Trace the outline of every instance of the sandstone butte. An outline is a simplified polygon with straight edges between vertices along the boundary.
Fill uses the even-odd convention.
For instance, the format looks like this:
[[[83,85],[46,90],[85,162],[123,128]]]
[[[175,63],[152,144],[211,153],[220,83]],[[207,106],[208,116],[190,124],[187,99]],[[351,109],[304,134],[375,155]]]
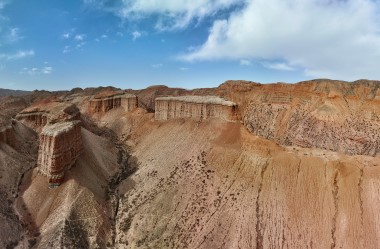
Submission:
[[[203,120],[213,118],[218,118],[224,120],[235,120],[236,104],[230,101],[227,101],[222,98],[215,96],[180,96],[176,97],[159,97],[155,99],[155,120],[164,120],[180,118],[190,118],[194,119]]]
[[[81,133],[80,121],[69,121],[65,122],[61,122],[44,126],[39,136],[39,141],[40,143],[38,155],[38,172],[47,177],[48,177],[49,187],[58,187],[63,181],[65,172],[73,166],[78,158],[83,152],[83,145]]]
[[[94,113],[103,112],[103,113],[115,108],[122,107],[128,112],[134,109],[138,106],[138,101],[136,96],[134,95],[122,92],[108,91],[104,91],[96,95],[89,101],[88,112],[90,113]]]
[[[43,93],[42,102],[33,103],[9,124],[16,113],[9,112],[0,127],[13,127],[15,142],[14,147],[0,145],[0,249],[16,245],[20,248],[216,248],[322,248],[380,248],[380,217],[377,211],[380,207],[380,82],[363,80],[349,83],[322,79],[294,84],[264,84],[242,81],[228,81],[215,88],[187,90],[157,86],[146,89],[122,91],[136,96],[140,105],[131,112],[111,99],[100,114],[89,111],[89,103],[97,94],[101,100],[114,95],[115,89],[98,93],[99,89],[82,89],[61,93]],[[230,101],[212,119],[211,108]],[[47,120],[30,117],[41,111]],[[207,96],[219,96],[218,101],[210,103]],[[51,188],[61,184],[59,188],[50,189],[45,182],[50,177]],[[172,97],[160,99],[163,95]]]

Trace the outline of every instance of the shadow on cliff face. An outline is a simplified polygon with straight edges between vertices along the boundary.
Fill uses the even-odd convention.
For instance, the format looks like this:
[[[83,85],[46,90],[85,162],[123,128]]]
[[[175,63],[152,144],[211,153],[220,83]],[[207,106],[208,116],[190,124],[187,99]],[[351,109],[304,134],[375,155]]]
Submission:
[[[88,117],[83,115],[82,118],[82,127],[83,125],[82,135],[84,140],[85,152],[84,158],[79,159],[80,163],[76,165],[72,172],[73,174],[82,170],[77,167],[86,166],[84,163],[92,165],[92,171],[96,171],[92,180],[87,179],[89,176],[80,177],[73,175],[77,182],[94,193],[101,202],[103,202],[107,210],[107,216],[104,222],[108,224],[111,234],[111,241],[108,241],[107,246],[111,246],[115,244],[115,231],[116,217],[119,211],[119,205],[121,196],[126,191],[135,185],[134,180],[127,179],[136,172],[139,164],[137,158],[130,155],[127,147],[119,139],[118,135],[112,130],[105,127],[100,127]],[[94,139],[99,139],[103,141],[100,145],[92,143]],[[98,169],[93,168],[97,164],[103,164],[96,166]],[[93,180],[96,176],[98,180]],[[94,186],[94,181],[97,183]]]
[[[0,200],[0,206],[3,206],[2,210],[7,213],[6,220],[9,221],[17,222],[17,225],[9,223],[9,227],[2,222],[1,222],[13,235],[9,237],[12,238],[18,234],[21,234],[18,242],[14,241],[6,246],[6,248],[12,248],[17,245],[23,248],[26,247],[33,247],[35,244],[40,233],[38,228],[32,217],[31,211],[28,208],[22,197],[25,190],[28,189],[32,182],[33,169],[36,165],[38,146],[37,133],[22,123],[14,120],[12,123],[13,128],[15,132],[15,145],[13,151],[4,151],[10,157],[5,161],[6,170],[12,169],[14,173],[4,175],[8,182],[7,188],[12,188],[11,185],[15,184],[13,193],[8,193],[8,200],[6,201]],[[14,183],[10,184],[13,180]]]
[[[24,248],[53,248],[57,246],[63,248],[89,248],[97,245],[102,248],[113,243],[115,218],[118,211],[119,200],[118,191],[118,186],[137,170],[138,163],[136,158],[130,156],[126,148],[119,142],[116,133],[106,128],[101,128],[84,117],[82,133],[86,148],[83,157],[78,159],[74,167],[67,172],[64,183],[58,189],[47,189],[47,179],[33,172],[37,159],[37,137],[33,131],[33,144],[23,144],[22,140],[29,136],[27,127],[22,124],[18,125],[18,144],[25,149],[22,153],[25,158],[19,158],[20,162],[30,160],[30,165],[18,179],[16,185],[18,189],[15,193],[16,200],[14,206],[20,218],[8,211],[9,205],[0,205],[0,208],[5,210],[15,225],[15,229],[11,229],[14,235],[4,246],[5,249],[8,244],[12,247],[18,245]],[[81,199],[86,200],[85,206]],[[20,231],[17,236],[15,231]],[[33,196],[38,192],[39,196]],[[91,221],[98,216],[97,220]],[[96,241],[90,239],[95,237]],[[56,218],[52,217],[58,214]]]

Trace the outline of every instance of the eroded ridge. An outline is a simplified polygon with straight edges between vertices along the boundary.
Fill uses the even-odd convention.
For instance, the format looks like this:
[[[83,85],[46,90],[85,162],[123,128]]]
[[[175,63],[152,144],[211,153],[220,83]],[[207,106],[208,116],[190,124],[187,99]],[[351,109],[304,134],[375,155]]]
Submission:
[[[40,128],[44,126],[49,123],[55,123],[61,121],[77,120],[80,116],[79,110],[75,104],[64,102],[53,102],[47,103],[42,103],[33,105],[25,109],[18,114],[17,113],[16,119],[25,122],[29,124],[34,128]]]
[[[115,92],[117,93],[99,94],[97,95],[92,98],[89,102],[88,112],[91,113],[106,112],[112,109],[121,107],[125,109],[126,112],[131,111],[137,107],[138,103],[137,97],[135,95],[121,92]]]
[[[155,120],[166,120],[180,118],[191,118],[203,120],[208,119],[214,118],[218,118],[224,120],[231,121],[235,120],[236,106],[235,102],[228,101],[216,96],[180,96],[176,97],[160,97],[155,99]]]

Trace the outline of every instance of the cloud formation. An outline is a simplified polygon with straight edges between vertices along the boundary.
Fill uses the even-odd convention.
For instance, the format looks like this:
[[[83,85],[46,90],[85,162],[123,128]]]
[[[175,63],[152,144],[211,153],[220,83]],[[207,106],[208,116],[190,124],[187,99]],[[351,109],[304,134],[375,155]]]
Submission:
[[[154,68],[160,68],[164,65],[160,63],[158,64],[152,64],[151,66]]]
[[[45,66],[40,68],[35,67],[31,68],[24,68],[19,72],[20,74],[37,75],[47,75],[52,73],[53,71],[53,67],[49,66]]]
[[[240,65],[243,66],[251,66],[252,64],[253,63],[249,60],[243,59],[240,60]]]
[[[87,39],[87,35],[83,33],[77,33],[75,32],[75,28],[72,28],[70,31],[62,33],[61,38],[62,38],[67,41],[70,45],[65,45],[62,51],[62,53],[66,54],[71,52],[76,49],[83,49],[83,47],[87,44],[86,39]],[[95,39],[98,41],[99,41],[99,39]],[[102,36],[102,38],[106,38],[104,37]]]
[[[34,50],[20,50],[15,53],[7,53],[0,54],[0,59],[9,60],[15,60],[24,58],[34,56],[35,54]]]
[[[88,6],[112,12],[123,19],[136,20],[144,18],[153,15],[157,17],[155,28],[159,30],[173,30],[186,28],[193,20],[199,21],[208,16],[213,15],[220,11],[245,2],[245,0],[164,0],[115,0],[84,0],[84,3]]]
[[[141,37],[142,33],[138,31],[134,31],[133,33],[132,31],[132,40],[134,41],[140,37]]]
[[[210,60],[242,60],[242,58],[262,62],[265,67],[277,70],[292,70],[296,69],[303,70],[305,75],[313,77],[326,77],[350,80],[361,78],[380,78],[380,1],[371,0],[250,0],[248,4],[241,10],[231,13],[228,18],[214,21],[207,39],[202,45],[180,57],[181,59],[189,61]]]

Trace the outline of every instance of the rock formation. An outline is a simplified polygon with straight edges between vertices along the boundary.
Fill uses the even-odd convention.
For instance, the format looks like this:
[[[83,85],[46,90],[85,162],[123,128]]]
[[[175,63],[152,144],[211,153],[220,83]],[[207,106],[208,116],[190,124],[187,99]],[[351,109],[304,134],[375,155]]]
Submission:
[[[40,134],[39,141],[40,139],[40,144],[38,156],[38,171],[49,178],[49,187],[57,187],[64,181],[64,172],[75,164],[76,160],[83,150],[80,121],[69,121],[67,122],[62,122],[45,126]]]
[[[107,112],[108,111],[115,108],[122,107],[128,112],[136,108],[138,103],[137,97],[135,95],[124,93],[116,92],[112,92],[110,93],[102,93],[95,96],[90,100],[88,110],[89,113]]]
[[[380,119],[379,96],[380,82],[366,80],[351,82],[334,81],[321,79],[293,84],[276,83],[264,85],[250,82],[230,81],[223,84],[215,90],[218,95],[227,97],[239,105],[239,114],[248,130],[255,134],[284,145],[298,146],[309,148],[318,148],[341,152],[352,155],[375,155],[380,154]]]
[[[234,120],[236,104],[230,101],[227,101],[221,98],[214,96],[181,96],[177,97],[162,97],[156,98],[155,109],[155,120],[166,120],[178,118],[190,118],[203,120],[207,119],[216,118],[224,120]]]
[[[48,103],[39,103],[25,109],[20,112],[16,117],[17,120],[21,120],[29,124],[34,128],[40,128],[44,126],[48,123],[54,123],[62,121],[67,121],[79,119],[80,115],[79,109],[73,104],[65,102],[52,102]]]
[[[2,142],[9,145],[9,146],[14,147],[15,143],[15,139],[14,130],[11,121],[5,117],[1,115],[0,116],[0,142]]]

